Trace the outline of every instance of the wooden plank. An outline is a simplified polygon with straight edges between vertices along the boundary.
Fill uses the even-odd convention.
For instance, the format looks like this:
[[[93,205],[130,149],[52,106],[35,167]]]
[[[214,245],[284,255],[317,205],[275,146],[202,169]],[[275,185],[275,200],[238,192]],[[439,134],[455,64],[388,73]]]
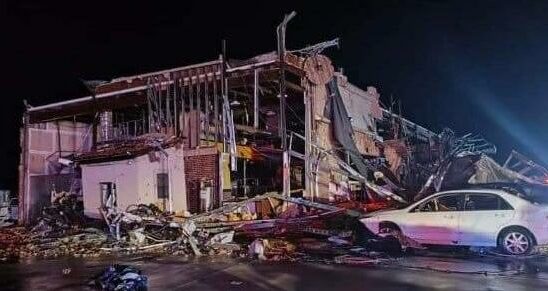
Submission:
[[[218,105],[219,101],[218,96],[218,88],[217,83],[218,83],[216,78],[214,78],[213,83],[213,99],[214,105],[213,103],[214,109],[214,117],[215,133],[214,131],[215,136],[214,137],[215,143],[217,143],[219,138],[219,109]]]
[[[204,125],[205,137],[206,141],[209,141],[209,133],[210,135],[209,127],[210,123],[209,122],[209,78],[206,70],[206,77],[204,87],[205,92],[204,97],[204,112],[205,118]]]

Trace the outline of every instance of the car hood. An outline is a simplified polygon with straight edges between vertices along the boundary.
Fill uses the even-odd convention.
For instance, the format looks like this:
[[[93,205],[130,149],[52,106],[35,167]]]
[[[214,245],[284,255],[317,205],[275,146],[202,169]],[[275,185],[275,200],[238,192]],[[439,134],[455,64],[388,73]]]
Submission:
[[[407,210],[404,209],[394,209],[390,210],[382,210],[371,213],[364,216],[364,218],[370,218],[386,216],[394,214],[398,214],[403,212]]]

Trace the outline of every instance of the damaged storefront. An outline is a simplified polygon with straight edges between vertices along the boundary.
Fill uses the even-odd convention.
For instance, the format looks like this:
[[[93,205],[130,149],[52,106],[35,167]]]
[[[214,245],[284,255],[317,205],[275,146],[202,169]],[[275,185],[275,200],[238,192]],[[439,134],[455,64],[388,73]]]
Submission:
[[[120,205],[126,207],[132,204],[155,204],[165,211],[198,213],[221,206],[225,203],[272,191],[325,201],[366,195],[360,182],[337,164],[360,165],[360,178],[367,175],[363,157],[377,161],[381,156],[381,139],[376,131],[377,123],[382,117],[378,93],[373,86],[364,91],[350,83],[342,73],[335,72],[330,60],[319,52],[337,43],[333,40],[300,50],[279,52],[260,55],[246,60],[226,60],[222,55],[215,61],[136,76],[118,78],[108,82],[88,82],[91,96],[35,107],[29,106],[24,118],[20,175],[20,222],[33,222],[50,199],[50,192],[67,192],[80,197],[88,214],[95,213],[106,193],[115,192]],[[281,89],[285,98],[279,98]]]
[[[262,259],[293,258],[307,253],[328,254],[337,260],[355,264],[376,260],[374,252],[395,244],[399,252],[403,248],[423,249],[416,239],[391,221],[376,221],[373,230],[359,220],[368,219],[379,210],[405,209],[441,191],[461,189],[473,186],[499,190],[527,185],[545,187],[548,171],[515,152],[502,167],[489,157],[497,148],[478,135],[468,134],[460,136],[448,128],[437,134],[403,117],[401,111],[381,106],[379,90],[371,85],[363,89],[352,84],[342,70],[336,71],[328,52],[339,44],[337,39],[294,50],[285,48],[285,27],[293,15],[288,15],[278,28],[278,50],[242,60],[234,60],[223,54],[213,61],[105,81],[85,82],[91,95],[56,103],[27,107],[21,132],[21,163],[19,169],[19,224],[34,225],[30,237],[56,238],[46,244],[33,242],[24,231],[7,234],[29,244],[14,249],[29,255],[49,255],[55,247],[73,255],[73,249],[87,249],[86,254],[152,251],[198,256],[208,253],[242,253]],[[377,237],[381,231],[389,231],[390,239]],[[83,247],[80,237],[91,237]],[[88,218],[94,223],[90,231]],[[68,241],[57,239],[68,235]],[[417,213],[425,209],[417,206]],[[67,213],[78,213],[68,218]]]

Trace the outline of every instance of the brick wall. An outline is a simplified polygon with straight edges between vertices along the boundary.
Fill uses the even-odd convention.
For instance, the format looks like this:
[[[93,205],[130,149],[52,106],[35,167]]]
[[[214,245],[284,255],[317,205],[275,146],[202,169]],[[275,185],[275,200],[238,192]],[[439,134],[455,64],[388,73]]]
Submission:
[[[214,208],[219,207],[218,203],[219,199],[218,194],[219,179],[218,174],[219,173],[218,162],[219,158],[217,149],[214,147],[190,149],[185,151],[185,168],[187,199],[188,210],[192,213],[198,213],[200,208],[200,200],[199,196],[200,190],[200,182],[202,179],[213,180],[213,196],[214,198],[212,202]]]

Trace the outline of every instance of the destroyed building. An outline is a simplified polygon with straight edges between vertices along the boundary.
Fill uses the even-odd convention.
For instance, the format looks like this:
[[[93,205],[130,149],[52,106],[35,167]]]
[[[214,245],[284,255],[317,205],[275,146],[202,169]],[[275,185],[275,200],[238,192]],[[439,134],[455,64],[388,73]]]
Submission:
[[[337,44],[337,40],[322,43],[299,50],[287,50],[280,36],[278,51],[259,55],[246,60],[230,60],[223,55],[209,62],[114,79],[108,82],[88,82],[89,96],[38,106],[28,106],[23,118],[21,133],[21,160],[19,170],[19,221],[30,224],[51,200],[51,193],[62,191],[80,196],[87,216],[99,217],[99,208],[109,201],[122,210],[134,204],[154,204],[166,211],[199,213],[219,207],[224,203],[273,191],[319,201],[335,200],[339,197],[364,198],[364,188],[375,188],[368,180],[372,174],[371,169],[386,169],[385,174],[397,183],[420,178],[410,178],[410,167],[437,160],[437,135],[380,105],[380,96],[375,87],[360,88],[350,83],[344,74],[335,70],[331,60],[321,51]],[[422,185],[426,176],[412,184]]]

